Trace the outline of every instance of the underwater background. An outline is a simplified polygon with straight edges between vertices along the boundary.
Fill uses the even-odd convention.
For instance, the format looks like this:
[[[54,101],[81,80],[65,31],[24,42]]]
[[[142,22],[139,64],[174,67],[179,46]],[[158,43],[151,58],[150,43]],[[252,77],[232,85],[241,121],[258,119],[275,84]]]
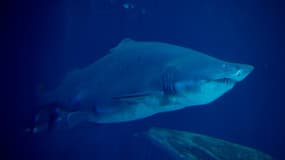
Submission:
[[[3,94],[8,97],[4,100],[3,110],[2,143],[4,149],[0,152],[5,159],[33,159],[106,160],[111,159],[132,160],[173,159],[137,134],[145,131],[154,126],[184,130],[208,135],[255,148],[267,153],[280,160],[285,159],[284,150],[285,135],[284,68],[285,5],[281,1],[249,0],[223,0],[219,1],[203,0],[76,0],[60,0],[38,1],[26,0],[8,4],[7,15],[11,52],[7,69],[4,73]],[[242,82],[229,92],[214,102],[207,105],[192,107],[182,110],[160,114],[141,120],[126,123],[92,126],[80,126],[73,129],[35,135],[29,135],[23,131],[30,124],[38,107],[34,105],[36,94],[39,89],[47,90],[57,85],[66,73],[76,68],[86,66],[104,55],[121,40],[127,37],[136,40],[167,42],[195,49],[214,57],[229,61],[245,63],[255,66],[255,70]]]

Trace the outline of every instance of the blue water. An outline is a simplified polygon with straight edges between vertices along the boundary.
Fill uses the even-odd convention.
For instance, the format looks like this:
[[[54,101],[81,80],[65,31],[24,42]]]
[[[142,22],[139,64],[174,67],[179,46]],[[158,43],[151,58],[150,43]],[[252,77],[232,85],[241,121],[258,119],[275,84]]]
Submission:
[[[3,129],[5,149],[2,151],[11,159],[64,159],[75,160],[79,159],[106,160],[110,159],[133,160],[172,159],[166,154],[141,137],[135,136],[135,133],[143,132],[154,126],[178,129],[205,134],[252,147],[268,153],[277,159],[285,159],[283,152],[285,137],[284,127],[285,113],[283,98],[284,92],[284,49],[285,17],[284,12],[285,6],[277,1],[248,0],[234,1],[223,0],[219,1],[205,0],[92,0],[70,1],[52,0],[48,1],[22,1],[13,5],[13,10],[9,11],[11,17],[10,21],[16,55],[10,65],[17,74],[11,74],[14,79],[13,83],[5,94],[13,95],[3,107],[10,113],[5,123],[7,130]],[[137,40],[156,41],[162,41],[192,48],[225,60],[250,64],[256,66],[254,72],[232,90],[216,101],[208,105],[156,115],[152,117],[138,121],[111,125],[91,126],[81,126],[70,130],[36,135],[26,135],[23,131],[30,123],[37,107],[33,105],[35,99],[35,93],[41,85],[47,90],[58,84],[63,77],[65,73],[78,67],[83,67],[93,62],[104,55],[121,40],[126,37]]]

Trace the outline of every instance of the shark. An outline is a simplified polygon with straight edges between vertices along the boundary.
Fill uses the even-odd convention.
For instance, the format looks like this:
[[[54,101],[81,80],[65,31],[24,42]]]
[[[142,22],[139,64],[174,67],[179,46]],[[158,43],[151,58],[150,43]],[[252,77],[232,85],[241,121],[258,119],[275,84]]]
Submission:
[[[229,62],[216,58],[192,49],[173,44],[154,41],[138,41],[127,38],[124,39],[107,54],[88,66],[76,69],[66,74],[59,85],[53,89],[45,93],[37,99],[39,105],[42,109],[35,117],[35,126],[28,130],[34,132],[38,132],[44,128],[72,127],[84,122],[88,122],[96,124],[117,123],[131,121],[145,118],[159,113],[177,110],[192,106],[203,105],[210,103],[222,96],[251,73],[254,68],[252,65]]]
[[[267,154],[252,148],[220,139],[201,134],[193,133],[187,131],[183,131],[171,129],[153,127],[146,132],[142,134],[154,144],[159,147],[166,151],[176,159],[187,160],[272,160],[271,156]]]

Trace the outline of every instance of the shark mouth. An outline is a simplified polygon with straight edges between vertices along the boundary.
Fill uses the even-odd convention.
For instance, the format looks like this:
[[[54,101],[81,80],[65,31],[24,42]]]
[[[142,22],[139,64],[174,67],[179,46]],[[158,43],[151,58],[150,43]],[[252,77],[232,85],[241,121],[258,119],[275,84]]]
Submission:
[[[218,79],[212,80],[219,83],[228,84],[235,84],[237,81],[233,79],[229,78],[220,78]]]

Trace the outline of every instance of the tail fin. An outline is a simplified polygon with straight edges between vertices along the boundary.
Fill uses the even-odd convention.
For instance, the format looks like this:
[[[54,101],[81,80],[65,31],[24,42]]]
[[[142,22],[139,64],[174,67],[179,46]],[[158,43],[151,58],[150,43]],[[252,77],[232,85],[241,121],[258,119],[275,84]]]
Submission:
[[[68,126],[65,123],[68,112],[63,111],[56,103],[52,103],[52,104],[47,105],[40,110],[36,115],[33,123],[34,123],[31,128],[28,128],[24,131],[32,133],[37,133],[42,132],[49,131],[60,128],[65,128]]]
[[[97,124],[97,117],[91,112],[77,111],[69,112],[62,109],[58,104],[54,103],[53,103],[46,106],[36,114],[33,125],[31,128],[27,128],[25,131],[32,134],[43,132],[56,130],[68,128],[72,128],[80,124],[84,123],[88,123]]]

